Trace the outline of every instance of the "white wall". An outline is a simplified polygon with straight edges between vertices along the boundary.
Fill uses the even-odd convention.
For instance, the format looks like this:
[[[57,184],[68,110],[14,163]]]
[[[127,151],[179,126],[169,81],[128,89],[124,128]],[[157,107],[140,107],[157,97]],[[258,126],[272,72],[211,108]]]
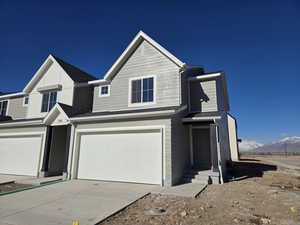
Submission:
[[[229,142],[230,145],[231,159],[237,161],[239,160],[238,146],[237,141],[237,135],[236,124],[236,120],[232,117],[229,115],[227,115],[228,123]]]
[[[29,100],[30,102],[28,106],[27,114],[27,118],[45,117],[44,116],[48,113],[41,113],[42,95],[41,93],[37,91],[38,88],[52,85],[56,85],[58,84],[62,85],[62,90],[58,91],[57,96],[57,101],[65,104],[72,105],[73,101],[73,93],[74,83],[72,80],[65,72],[57,63],[52,63],[52,64],[45,73],[32,90],[29,95]]]

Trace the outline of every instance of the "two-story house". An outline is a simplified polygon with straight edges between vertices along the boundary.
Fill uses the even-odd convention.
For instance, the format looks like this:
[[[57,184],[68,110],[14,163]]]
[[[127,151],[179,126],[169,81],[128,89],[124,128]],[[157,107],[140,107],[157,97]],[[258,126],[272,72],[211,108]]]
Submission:
[[[0,173],[36,176],[64,175],[65,179],[90,179],[155,184],[171,186],[182,181],[211,181],[217,183],[223,182],[226,177],[227,162],[231,161],[228,126],[228,118],[229,104],[225,76],[224,72],[205,73],[203,67],[191,67],[181,61],[144,33],[140,31],[102,79],[98,79],[52,55],[48,57],[30,81],[21,92],[8,94],[0,93]]]

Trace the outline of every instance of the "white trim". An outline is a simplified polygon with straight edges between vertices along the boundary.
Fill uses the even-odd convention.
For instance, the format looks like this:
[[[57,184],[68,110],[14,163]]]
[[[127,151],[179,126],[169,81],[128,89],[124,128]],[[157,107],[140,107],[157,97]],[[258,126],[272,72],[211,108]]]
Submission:
[[[111,81],[102,79],[101,80],[97,80],[89,81],[88,84],[96,85],[105,84],[110,84]]]
[[[41,120],[29,121],[17,122],[1,123],[0,122],[0,127],[14,127],[28,125],[26,126],[37,125],[43,125],[42,120],[41,118]]]
[[[129,78],[128,93],[128,107],[140,107],[149,105],[153,105],[156,104],[156,95],[157,87],[156,80],[156,75],[148,75],[146,76],[142,76]],[[148,78],[153,78],[153,101],[151,102],[143,102],[143,79],[147,79]],[[132,81],[134,81],[135,80],[141,80],[141,102],[139,103],[133,103],[131,102],[132,94]]]
[[[29,96],[30,95],[25,95],[23,98],[23,107],[28,107],[30,99]],[[26,105],[25,103],[25,99],[28,98],[28,102]]]
[[[188,78],[189,81],[193,81],[200,80],[208,79],[218,77],[222,75],[222,72],[217,72],[219,73],[214,73],[206,75],[202,75],[194,77],[192,77]]]
[[[206,121],[210,120],[208,121],[213,121],[217,119],[221,119],[221,116],[209,116],[205,117],[200,117],[184,118],[182,120],[183,122],[187,122],[200,121]]]
[[[110,96],[110,93],[111,85],[101,85],[99,86],[98,97],[106,97]],[[102,87],[108,87],[108,93],[106,94],[102,94]]]
[[[85,134],[94,133],[101,133],[119,131],[139,131],[156,130],[160,132],[162,136],[162,149],[161,147],[162,155],[162,163],[161,161],[162,167],[161,182],[161,186],[164,186],[165,176],[166,169],[165,168],[166,163],[165,160],[165,152],[166,148],[165,143],[166,145],[165,138],[166,138],[165,133],[165,125],[155,125],[153,126],[138,126],[124,127],[102,128],[80,129],[75,129],[74,147],[73,150],[72,157],[72,161],[70,169],[72,172],[70,178],[74,179],[78,178],[78,173],[80,149],[80,144],[81,136]]]
[[[15,97],[23,96],[26,94],[24,92],[20,92],[18,93],[10,94],[2,95],[0,96],[0,100],[6,100],[4,99]]]
[[[52,118],[53,120],[52,115],[52,113],[53,115],[55,111],[58,110],[59,112],[60,113],[64,115],[68,120],[67,122],[59,124],[62,125],[66,125],[70,123],[69,121],[70,119],[68,116],[57,102],[52,109],[51,109],[43,120],[43,123],[46,125],[52,125],[48,122],[51,121]],[[54,119],[55,121],[55,118]]]
[[[126,62],[127,58],[129,58],[131,54],[143,40],[147,41],[148,42],[154,47],[168,58],[178,66],[181,68],[185,66],[186,64],[181,61],[164,48],[146,34],[142,31],[140,31],[131,42],[111,67],[104,76],[104,78],[103,79],[89,82],[89,84],[99,84],[109,82],[111,81],[112,77],[118,70],[124,62]]]
[[[131,118],[140,118],[152,116],[158,116],[171,115],[175,113],[175,110],[167,110],[165,111],[148,112],[138,113],[129,113],[114,115],[108,115],[94,116],[86,117],[70,118],[71,123],[72,122],[89,121],[97,121],[111,119]]]
[[[1,138],[6,137],[14,137],[23,136],[21,137],[26,136],[40,136],[44,134],[46,132],[19,132],[19,133],[17,132],[15,133],[1,133],[0,136]]]

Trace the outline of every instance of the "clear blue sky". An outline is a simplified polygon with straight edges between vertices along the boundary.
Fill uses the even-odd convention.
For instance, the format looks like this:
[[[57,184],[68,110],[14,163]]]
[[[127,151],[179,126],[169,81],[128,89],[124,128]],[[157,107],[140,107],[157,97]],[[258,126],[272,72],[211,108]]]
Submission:
[[[232,114],[237,117],[239,124],[239,136],[245,139],[252,139],[263,142],[275,140],[284,135],[300,135],[300,2],[296,0],[272,1],[177,1],[173,0],[155,1],[101,1],[16,1],[0,0],[0,72],[1,78],[0,91],[19,91],[23,88],[47,56],[52,53],[88,72],[100,78],[108,69],[139,30],[144,31],[180,59],[188,64],[205,66],[206,71],[224,70],[227,74]]]

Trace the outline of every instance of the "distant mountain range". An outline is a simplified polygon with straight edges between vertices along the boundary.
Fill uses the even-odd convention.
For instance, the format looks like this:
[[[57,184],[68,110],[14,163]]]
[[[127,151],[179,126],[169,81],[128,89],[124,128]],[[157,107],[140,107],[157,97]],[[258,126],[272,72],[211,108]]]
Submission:
[[[255,153],[286,153],[284,152],[291,153],[300,153],[300,137],[295,136],[293,137],[287,137],[275,142],[270,143],[266,144],[262,144],[256,143],[258,144],[253,144],[253,148],[242,151],[243,152],[248,153],[246,152]]]

